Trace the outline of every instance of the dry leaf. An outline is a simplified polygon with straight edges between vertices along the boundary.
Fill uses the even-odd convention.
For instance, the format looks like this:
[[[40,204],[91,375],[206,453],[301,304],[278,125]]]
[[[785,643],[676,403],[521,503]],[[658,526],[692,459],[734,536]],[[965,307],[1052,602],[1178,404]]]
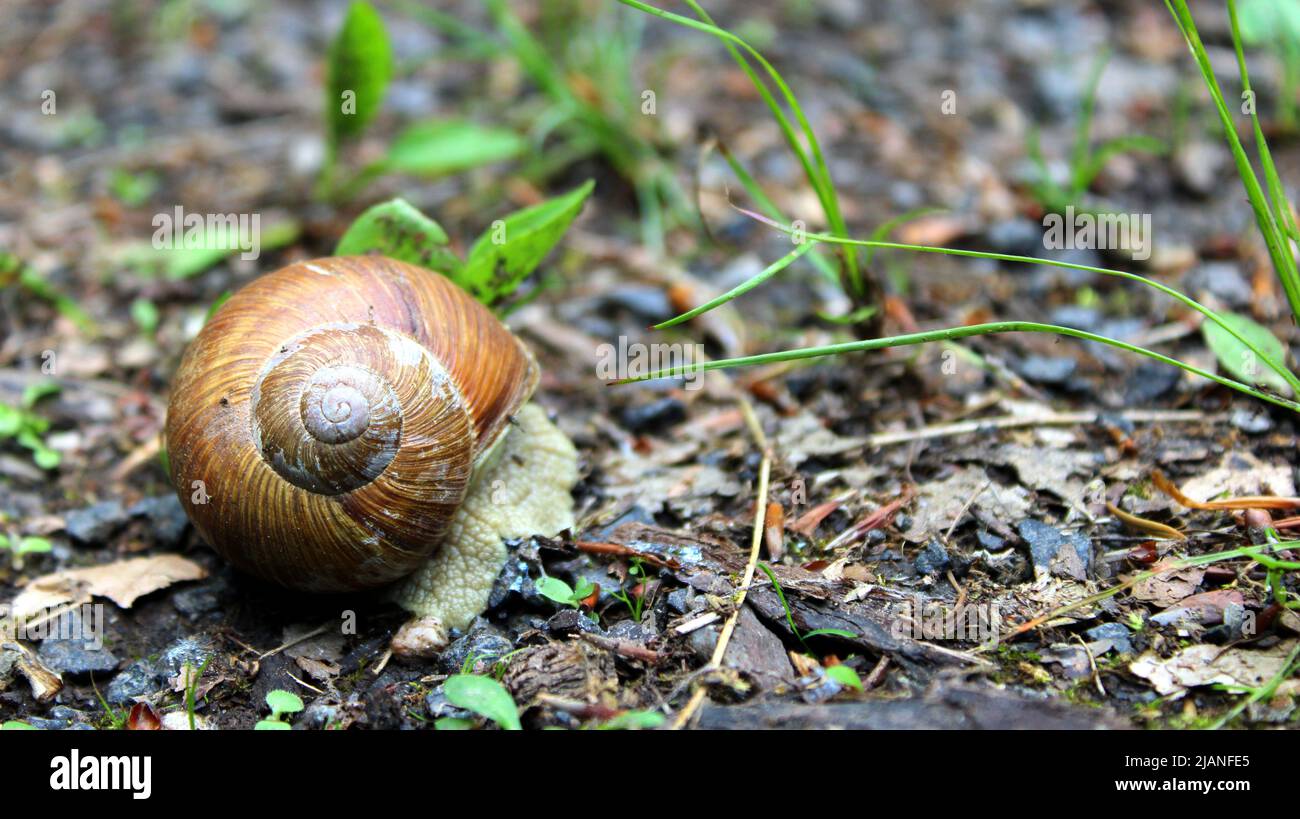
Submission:
[[[134,558],[98,566],[60,571],[34,579],[13,602],[14,617],[25,617],[47,608],[91,597],[107,597],[122,608],[130,608],[139,597],[167,587],[177,582],[200,579],[206,576],[206,569],[187,559],[171,554]]]
[[[1225,648],[1207,644],[1192,645],[1166,660],[1148,652],[1129,665],[1132,673],[1149,681],[1160,695],[1176,694],[1180,696],[1192,687],[1219,684],[1258,687],[1277,675],[1297,641],[1282,641],[1268,649]]]
[[[1182,569],[1163,572],[1138,582],[1133,587],[1132,595],[1137,599],[1152,602],[1162,607],[1169,607],[1195,593],[1203,578],[1206,569],[1199,567],[1189,567]]]

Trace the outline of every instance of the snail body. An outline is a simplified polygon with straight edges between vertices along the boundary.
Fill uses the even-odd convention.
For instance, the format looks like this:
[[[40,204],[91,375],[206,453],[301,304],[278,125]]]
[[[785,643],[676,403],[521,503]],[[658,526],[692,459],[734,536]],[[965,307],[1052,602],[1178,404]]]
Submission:
[[[555,533],[572,525],[571,488],[577,477],[574,448],[536,406],[527,404],[538,382],[539,370],[529,351],[494,315],[453,283],[432,272],[384,257],[333,257],[297,263],[253,281],[218,309],[186,352],[174,380],[165,433],[173,482],[193,523],[205,540],[239,569],[287,587],[314,592],[347,592],[394,584],[399,603],[450,628],[462,627],[481,611],[506,555],[502,538]],[[520,472],[521,462],[543,472]]]

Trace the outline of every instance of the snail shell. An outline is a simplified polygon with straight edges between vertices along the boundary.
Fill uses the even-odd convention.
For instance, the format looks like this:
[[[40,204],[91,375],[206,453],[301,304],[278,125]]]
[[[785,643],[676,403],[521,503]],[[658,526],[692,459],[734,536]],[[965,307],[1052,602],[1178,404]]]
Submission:
[[[350,591],[384,585],[406,575],[436,551],[476,472],[535,388],[539,371],[530,353],[492,313],[447,279],[435,273],[384,257],[339,257],[296,263],[263,277],[239,291],[214,314],[186,352],[174,381],[165,432],[172,479],[193,522],[204,539],[238,568],[284,586],[316,592]]]

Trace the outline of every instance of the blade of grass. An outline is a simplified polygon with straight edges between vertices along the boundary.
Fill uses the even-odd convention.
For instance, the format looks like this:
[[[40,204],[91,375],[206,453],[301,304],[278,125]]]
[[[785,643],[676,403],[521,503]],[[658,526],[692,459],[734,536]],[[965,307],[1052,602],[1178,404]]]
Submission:
[[[978,335],[1017,332],[1032,332],[1053,334],[1101,343],[1173,366],[1262,400],[1300,413],[1300,403],[1261,391],[1253,387],[1202,369],[1154,351],[1112,338],[1063,326],[1023,321],[1005,321],[940,329],[916,333],[725,359],[661,369],[641,376],[622,379],[609,383],[622,384],[665,378],[671,378],[708,371],[765,364],[935,342],[951,341]]]
[[[623,4],[643,12],[677,24],[711,34],[720,40],[753,84],[772,113],[786,141],[797,157],[820,202],[831,230],[838,235],[847,235],[847,230],[819,142],[797,99],[782,76],[763,55],[738,36],[716,25],[695,0],[684,0],[702,19],[694,20],[636,0],[618,0]],[[745,58],[745,54],[754,59],[773,82],[792,113],[808,143],[808,152],[800,143],[793,126],[769,89]],[[843,253],[846,276],[854,295],[861,296],[865,291],[854,253]]]
[[[739,285],[707,302],[664,322],[654,325],[652,329],[663,329],[681,324],[728,302],[748,292],[778,273],[807,253],[817,245],[811,243],[804,243],[754,276]]]
[[[1112,269],[1018,255],[881,241],[846,239],[825,234],[800,233],[806,241],[851,244],[859,246],[899,249],[912,251],[1049,266],[1095,273],[1130,280],[1152,288],[1174,299],[1199,313],[1219,326],[1278,374],[1300,395],[1300,377],[1266,354],[1240,335],[1216,313],[1188,296],[1159,282],[1133,273]],[[796,231],[754,212],[738,208],[743,213],[788,235],[793,235]]]
[[[1281,281],[1293,314],[1300,322],[1300,276],[1291,250],[1274,219],[1272,208],[1263,191],[1239,136],[1205,48],[1185,0],[1165,0],[1166,5],[1187,42],[1219,114],[1230,149],[1275,270]]]

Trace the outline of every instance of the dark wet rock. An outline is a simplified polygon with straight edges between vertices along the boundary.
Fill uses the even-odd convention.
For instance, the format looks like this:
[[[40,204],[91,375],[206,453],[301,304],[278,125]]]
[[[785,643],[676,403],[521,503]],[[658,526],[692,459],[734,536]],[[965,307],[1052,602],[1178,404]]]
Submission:
[[[1208,292],[1232,307],[1237,308],[1247,306],[1252,299],[1253,289],[1237,263],[1217,261],[1207,261],[1186,275],[1183,282],[1183,288],[1186,292],[1196,295],[1204,291]]]
[[[1142,406],[1153,402],[1176,388],[1184,374],[1180,369],[1160,363],[1148,361],[1138,365],[1126,381],[1124,391],[1124,402],[1130,406]]]
[[[297,724],[304,728],[319,730],[327,729],[338,721],[341,708],[339,704],[324,697],[320,697],[308,704],[298,719]]]
[[[656,632],[646,626],[645,622],[639,623],[629,619],[616,622],[607,630],[606,635],[612,639],[643,644],[648,642],[658,636]]]
[[[1028,381],[1041,384],[1060,385],[1068,381],[1077,369],[1077,362],[1074,358],[1063,357],[1029,356],[1013,365],[1016,372]]]
[[[648,432],[657,431],[685,420],[686,414],[685,404],[677,398],[666,397],[625,408],[620,413],[620,419],[623,426],[633,432]]]
[[[94,730],[93,726],[87,723],[88,717],[86,713],[65,705],[56,705],[50,709],[49,713],[44,717],[30,717],[23,720],[34,727],[44,730]]]
[[[597,634],[601,633],[601,628],[584,612],[571,608],[560,611],[545,621],[544,630],[554,636],[564,636],[580,632]]]
[[[976,531],[976,539],[983,548],[992,551],[999,551],[1005,549],[1009,545],[1006,540],[983,529]]]
[[[110,651],[103,647],[95,648],[93,641],[73,640],[45,640],[37,653],[42,662],[52,670],[65,674],[76,675],[112,671],[117,668],[118,658]]]
[[[1029,256],[1036,255],[1041,251],[1043,239],[1043,228],[1041,224],[1028,219],[1013,219],[995,223],[987,229],[985,236],[990,245],[998,252]]]
[[[188,518],[176,494],[168,494],[145,498],[130,507],[128,514],[133,517],[140,517],[145,519],[155,542],[163,546],[171,546],[178,543],[188,524]]]
[[[476,715],[471,711],[454,706],[448,701],[442,685],[438,687],[426,695],[424,704],[427,715],[430,719],[452,718],[473,720],[477,719]]]
[[[469,632],[455,640],[443,651],[438,660],[439,671],[448,674],[461,673],[469,664],[471,673],[481,673],[481,668],[490,668],[494,661],[511,652],[514,648],[513,643],[498,629],[484,623],[480,620],[471,625]]]
[[[180,638],[164,650],[158,662],[158,672],[168,679],[179,676],[186,665],[196,670],[200,668],[213,656],[214,650],[212,645],[206,638],[192,636]]]
[[[66,531],[74,539],[84,544],[103,545],[110,535],[127,522],[128,515],[121,503],[115,500],[109,500],[65,513],[64,518]]]
[[[1017,527],[1019,533],[1029,546],[1031,557],[1037,574],[1049,573],[1079,580],[1085,579],[1093,563],[1092,545],[1089,539],[1080,533],[1065,534],[1051,526],[1035,519],[1025,519]]]
[[[648,322],[661,322],[675,314],[663,287],[644,285],[629,285],[617,287],[605,294],[605,299]]]
[[[1119,623],[1105,623],[1089,629],[1084,633],[1092,642],[1104,642],[1108,645],[1100,651],[1094,651],[1094,653],[1103,653],[1108,648],[1114,648],[1118,653],[1125,654],[1134,653],[1134,648],[1130,640],[1130,632],[1125,626]]]
[[[1231,424],[1239,429],[1250,434],[1260,434],[1270,431],[1273,427],[1273,421],[1267,411],[1257,408],[1237,407],[1231,414]]]
[[[58,628],[59,634],[72,635],[68,637],[57,636],[46,639],[42,642],[38,654],[40,660],[51,669],[64,674],[77,675],[116,670],[119,661],[117,657],[103,645],[103,635],[99,625],[86,623],[77,609],[66,613]]]
[[[914,560],[914,567],[919,574],[926,575],[932,575],[939,574],[951,568],[952,562],[947,550],[936,540],[930,540]]]
[[[680,614],[684,614],[698,607],[697,602],[697,597],[692,589],[687,587],[675,589],[668,594],[666,602],[669,608],[673,611]]]
[[[146,695],[156,690],[160,683],[156,669],[149,661],[141,659],[133,662],[115,676],[105,689],[105,700],[111,704],[120,705],[131,702],[137,697]]]
[[[190,620],[194,620],[204,615],[221,609],[223,598],[230,586],[225,578],[218,576],[200,585],[177,592],[172,597],[172,604],[178,612]]]
[[[1076,305],[1065,305],[1052,310],[1049,316],[1049,323],[1086,331],[1095,331],[1100,325],[1102,321],[1102,315],[1094,308]]]

